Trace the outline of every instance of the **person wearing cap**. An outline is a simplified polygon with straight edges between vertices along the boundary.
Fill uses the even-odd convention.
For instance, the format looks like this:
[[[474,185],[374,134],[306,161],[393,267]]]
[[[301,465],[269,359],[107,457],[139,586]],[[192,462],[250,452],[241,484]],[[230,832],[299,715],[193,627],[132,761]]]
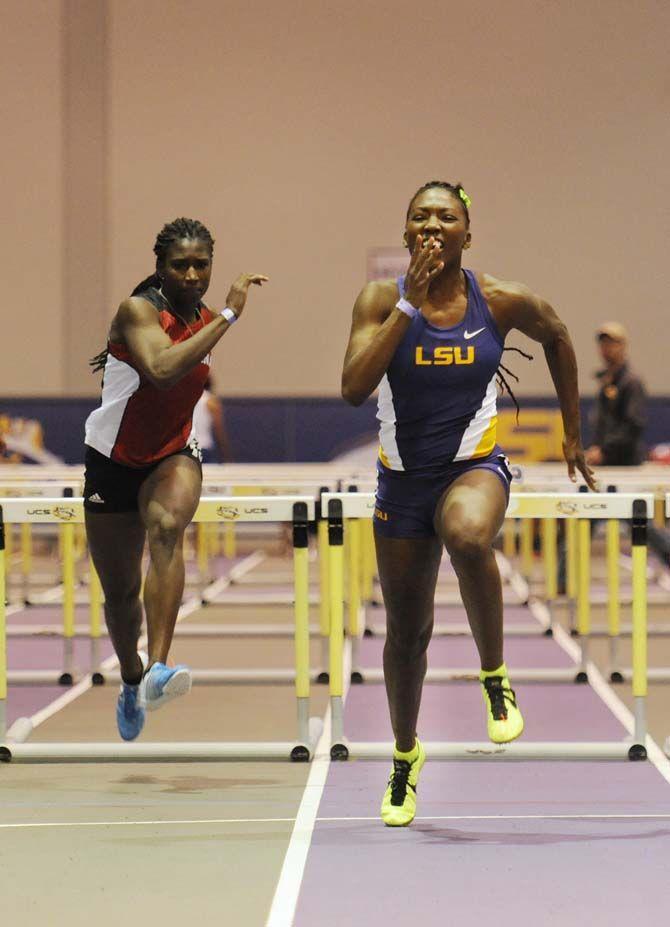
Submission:
[[[647,395],[642,381],[631,369],[628,363],[628,334],[623,325],[617,322],[605,322],[596,330],[596,340],[605,367],[596,374],[600,384],[595,406],[593,443],[586,451],[586,460],[592,466],[632,466],[640,464],[645,458],[643,432],[646,421],[646,409]]]

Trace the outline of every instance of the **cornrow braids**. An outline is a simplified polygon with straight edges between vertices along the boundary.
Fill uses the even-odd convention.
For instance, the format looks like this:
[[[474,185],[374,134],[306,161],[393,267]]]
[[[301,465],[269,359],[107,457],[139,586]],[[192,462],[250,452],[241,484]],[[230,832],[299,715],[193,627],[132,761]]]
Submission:
[[[213,256],[214,240],[209,230],[198,220],[182,217],[165,224],[157,236],[153,248],[156,258],[157,265],[163,262],[167,256],[168,250],[172,244],[183,239],[198,240],[205,244],[211,257]],[[160,289],[160,279],[156,271],[146,278],[133,289],[131,295],[135,296],[152,287]]]
[[[406,219],[409,219],[410,212],[415,199],[422,193],[429,189],[436,188],[444,189],[453,194],[459,199],[463,207],[465,214],[468,227],[470,223],[469,208],[471,205],[471,199],[466,193],[460,181],[454,184],[449,182],[436,180],[431,180],[419,188],[411,198],[407,211]]]
[[[153,248],[157,264],[161,263],[165,260],[170,246],[174,243],[183,239],[198,240],[205,244],[211,257],[213,256],[214,240],[210,232],[204,224],[197,220],[181,217],[165,224],[157,236]],[[156,271],[136,285],[132,291],[130,296],[136,296],[151,288],[160,289],[161,281]],[[106,348],[89,361],[93,374],[105,369],[108,352]]]
[[[214,241],[209,230],[199,221],[182,217],[166,224],[158,235],[153,249],[158,261],[163,261],[171,244],[182,239],[199,240],[206,244],[211,255],[213,257]]]

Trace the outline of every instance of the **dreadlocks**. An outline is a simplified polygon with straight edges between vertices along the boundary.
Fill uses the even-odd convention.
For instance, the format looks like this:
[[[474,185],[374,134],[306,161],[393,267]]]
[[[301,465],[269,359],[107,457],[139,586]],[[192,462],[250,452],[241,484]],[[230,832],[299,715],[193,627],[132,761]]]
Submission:
[[[406,220],[408,220],[414,201],[419,195],[427,190],[435,188],[443,189],[453,194],[460,202],[464,212],[467,226],[469,229],[470,221],[469,209],[471,205],[471,200],[460,182],[452,183],[432,179],[419,188],[412,197],[408,206]],[[510,377],[519,383],[519,377],[501,363],[496,372],[497,385],[502,395],[507,392],[515,405],[517,424],[519,419],[520,407],[515,395],[505,375]],[[506,347],[502,350],[516,352],[528,360],[532,360],[533,356],[516,347]]]
[[[214,241],[210,232],[200,221],[182,217],[165,224],[157,236],[153,249],[156,256],[156,271],[138,284],[132,291],[131,296],[136,296],[151,288],[160,289],[161,280],[157,270],[164,262],[171,245],[183,239],[196,240],[202,241],[208,249],[211,258],[213,255]],[[106,348],[89,361],[93,374],[105,368],[108,352]]]

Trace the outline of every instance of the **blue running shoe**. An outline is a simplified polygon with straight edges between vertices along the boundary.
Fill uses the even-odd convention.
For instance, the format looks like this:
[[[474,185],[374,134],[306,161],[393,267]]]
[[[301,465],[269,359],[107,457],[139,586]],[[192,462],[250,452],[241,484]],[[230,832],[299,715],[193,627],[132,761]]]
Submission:
[[[140,702],[149,711],[155,710],[170,700],[189,692],[192,684],[191,673],[187,666],[179,664],[175,667],[169,667],[162,663],[158,662],[153,664],[145,675],[140,685]]]
[[[140,683],[133,685],[122,682],[116,708],[117,727],[121,738],[126,741],[131,741],[137,738],[143,728],[145,720],[145,712],[140,702]],[[143,668],[148,664],[148,657],[146,653],[138,652]]]

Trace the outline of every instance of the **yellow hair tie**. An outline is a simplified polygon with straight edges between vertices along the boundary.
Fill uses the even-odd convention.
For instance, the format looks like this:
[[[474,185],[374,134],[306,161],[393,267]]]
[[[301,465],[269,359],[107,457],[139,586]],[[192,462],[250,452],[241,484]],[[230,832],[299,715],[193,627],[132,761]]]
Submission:
[[[459,187],[458,193],[460,198],[461,198],[467,209],[469,209],[471,205],[471,200],[462,187]]]

